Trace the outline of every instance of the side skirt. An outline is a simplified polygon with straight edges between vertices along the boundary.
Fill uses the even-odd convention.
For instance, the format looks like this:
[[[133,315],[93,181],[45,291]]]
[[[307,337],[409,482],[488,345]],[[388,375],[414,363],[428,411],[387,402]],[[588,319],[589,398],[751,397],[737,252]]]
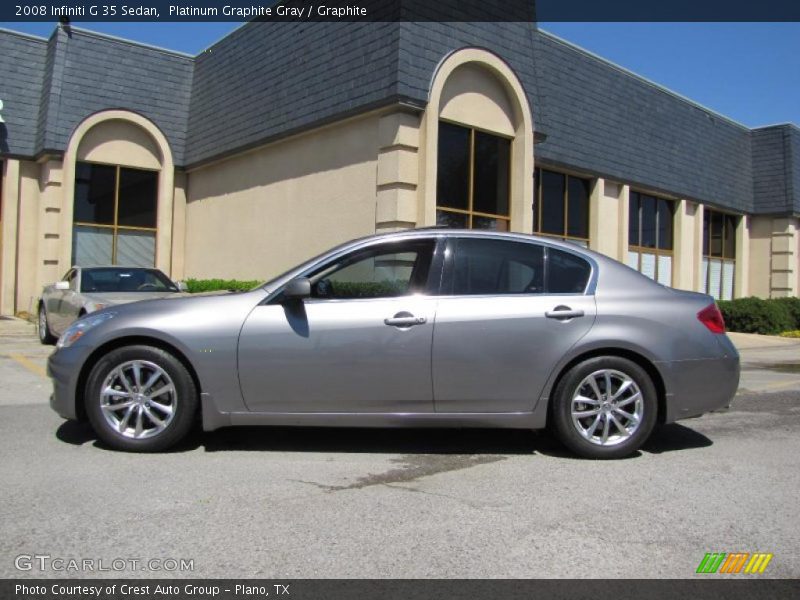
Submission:
[[[259,413],[245,412],[219,413],[209,395],[201,394],[203,413],[203,430],[210,431],[229,426],[297,426],[320,427],[421,428],[498,428],[521,429],[540,429],[546,427],[546,417],[542,411],[511,413]]]

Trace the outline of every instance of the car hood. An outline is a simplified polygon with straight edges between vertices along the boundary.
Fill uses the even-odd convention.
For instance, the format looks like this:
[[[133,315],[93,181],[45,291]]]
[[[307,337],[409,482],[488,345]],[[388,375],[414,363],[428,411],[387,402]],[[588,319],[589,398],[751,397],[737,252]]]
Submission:
[[[85,298],[93,302],[109,306],[123,304],[145,300],[182,297],[189,294],[174,292],[109,292],[107,293],[87,293],[83,294]]]

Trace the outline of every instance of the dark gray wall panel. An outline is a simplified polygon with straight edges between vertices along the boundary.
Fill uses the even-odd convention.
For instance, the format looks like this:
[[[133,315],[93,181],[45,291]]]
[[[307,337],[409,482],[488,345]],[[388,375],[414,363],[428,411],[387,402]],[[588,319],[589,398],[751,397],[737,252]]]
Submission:
[[[45,89],[48,108],[38,150],[64,150],[74,128],[89,115],[102,110],[120,108],[140,113],[154,122],[165,135],[170,144],[176,164],[183,163],[192,75],[193,59],[148,47],[74,30],[70,36],[59,30],[49,94]]]
[[[752,158],[754,175],[753,182],[754,197],[757,198],[757,212],[780,212],[788,209],[789,203],[789,195],[787,175],[789,166],[786,159],[787,141],[785,127],[770,127],[754,130],[752,134],[753,140]]]
[[[0,98],[5,104],[2,114],[5,123],[0,125],[0,153],[28,156],[35,152],[37,126],[47,50],[47,41],[3,31],[0,34]]]
[[[789,162],[791,169],[791,174],[789,178],[791,189],[792,209],[794,213],[800,215],[800,129],[796,126],[789,126],[789,136],[790,140],[789,147]]]
[[[752,171],[750,157],[750,131],[609,64],[541,32],[537,37],[536,58],[539,62],[540,94],[546,106],[547,120],[544,125],[548,140],[537,147],[538,160],[586,170],[616,179],[739,210],[752,209]]]

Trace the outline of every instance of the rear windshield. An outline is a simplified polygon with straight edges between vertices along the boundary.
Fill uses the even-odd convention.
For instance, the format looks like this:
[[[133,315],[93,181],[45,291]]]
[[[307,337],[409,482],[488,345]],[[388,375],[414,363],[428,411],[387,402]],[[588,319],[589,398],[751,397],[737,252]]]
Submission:
[[[81,292],[92,293],[127,292],[178,292],[177,287],[162,273],[155,269],[96,268],[94,269],[83,269],[81,277]]]

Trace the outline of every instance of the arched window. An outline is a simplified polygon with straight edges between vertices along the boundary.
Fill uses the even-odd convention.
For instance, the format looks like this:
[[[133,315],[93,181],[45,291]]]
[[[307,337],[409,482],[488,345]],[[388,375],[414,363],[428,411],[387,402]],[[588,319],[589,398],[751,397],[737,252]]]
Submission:
[[[65,199],[72,204],[71,235],[70,262],[74,265],[85,266],[110,265],[152,267],[158,262],[161,269],[169,257],[169,228],[158,230],[168,223],[164,218],[170,214],[170,197],[172,160],[167,142],[154,125],[139,115],[122,111],[107,111],[88,118],[75,130],[67,152],[66,169],[69,174],[69,163],[74,159],[74,171],[66,176],[72,180],[65,187]]]

